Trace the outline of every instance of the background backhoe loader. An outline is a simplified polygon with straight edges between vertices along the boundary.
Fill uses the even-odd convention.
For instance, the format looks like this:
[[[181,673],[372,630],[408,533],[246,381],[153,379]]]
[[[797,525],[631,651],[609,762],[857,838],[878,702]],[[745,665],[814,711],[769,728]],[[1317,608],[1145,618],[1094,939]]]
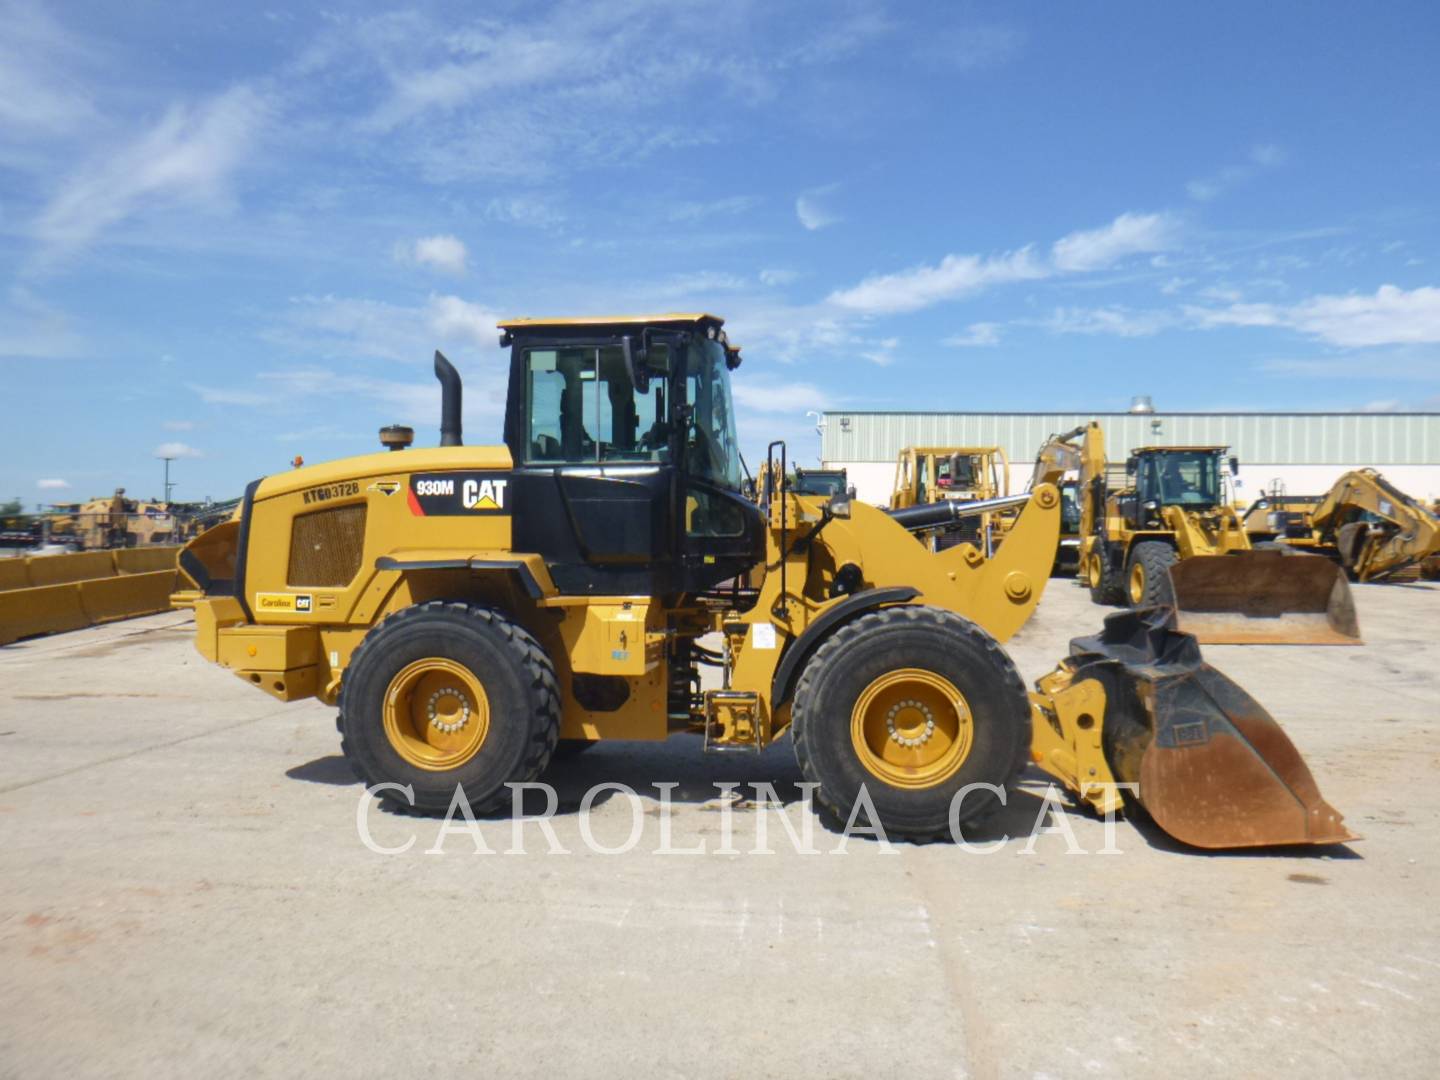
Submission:
[[[789,487],[783,444],[771,444],[759,503],[744,496],[729,380],[740,359],[715,317],[699,314],[625,318],[517,320],[501,324],[512,366],[502,445],[462,445],[459,375],[437,352],[435,365],[443,390],[440,447],[410,450],[408,429],[385,428],[388,451],[301,468],[249,484],[238,520],[214,528],[184,549],[180,565],[195,587],[175,599],[195,606],[198,651],[281,701],[314,696],[338,706],[343,751],[360,777],[396,806],[444,813],[458,794],[478,812],[509,804],[508,784],[537,778],[562,740],[663,739],[676,730],[697,732],[706,751],[759,751],[787,732],[822,805],[845,821],[864,796],[890,836],[942,836],[990,811],[1031,760],[1097,810],[1118,808],[1117,782],[1139,781],[1139,801],[1177,838],[1203,847],[1339,841],[1349,837],[1282,731],[1244,692],[1202,662],[1192,637],[1126,613],[1027,693],[1002,646],[1038,604],[1055,550],[1060,510],[1056,488],[1042,482],[1029,493],[1004,544],[988,559],[967,546],[928,554],[895,516],[839,495],[800,495]],[[703,665],[719,669],[719,687],[701,688]]]
[[[1364,582],[1384,580],[1418,565],[1440,552],[1440,519],[1419,501],[1398,490],[1373,468],[1346,472],[1324,496],[1263,495],[1244,515],[1244,526],[1253,542],[1282,545],[1327,556],[1340,563],[1352,580]]]
[[[1036,479],[1052,478],[1060,467],[1079,467],[1080,535],[1079,574],[1098,604],[1127,604],[1134,608],[1174,605],[1178,628],[1210,643],[1359,644],[1359,630],[1351,594],[1343,574],[1329,560],[1287,556],[1283,551],[1255,551],[1223,489],[1224,447],[1151,447],[1133,450],[1126,462],[1126,485],[1114,491],[1108,481],[1103,429],[1094,422],[1053,439],[1038,457]]]

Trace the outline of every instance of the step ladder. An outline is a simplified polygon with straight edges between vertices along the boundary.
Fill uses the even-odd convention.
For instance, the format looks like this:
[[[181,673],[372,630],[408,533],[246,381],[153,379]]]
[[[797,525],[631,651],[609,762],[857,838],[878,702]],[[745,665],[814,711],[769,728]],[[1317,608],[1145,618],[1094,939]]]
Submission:
[[[753,691],[723,690],[709,690],[704,692],[704,753],[760,752],[764,748],[758,694]]]

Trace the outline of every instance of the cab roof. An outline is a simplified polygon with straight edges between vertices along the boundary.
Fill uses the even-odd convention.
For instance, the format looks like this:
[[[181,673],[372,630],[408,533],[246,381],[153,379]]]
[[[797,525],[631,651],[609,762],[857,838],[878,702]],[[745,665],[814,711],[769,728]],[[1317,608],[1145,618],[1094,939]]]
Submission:
[[[724,322],[722,318],[706,313],[671,313],[568,317],[519,317],[503,320],[497,324],[500,329],[507,330],[559,327],[602,327],[622,325],[690,325],[704,323],[722,326]]]
[[[1139,455],[1149,453],[1176,452],[1223,452],[1229,447],[1216,445],[1202,446],[1190,446],[1186,445],[1176,446],[1167,445],[1163,446],[1155,445],[1136,448],[1131,451],[1131,455]]]

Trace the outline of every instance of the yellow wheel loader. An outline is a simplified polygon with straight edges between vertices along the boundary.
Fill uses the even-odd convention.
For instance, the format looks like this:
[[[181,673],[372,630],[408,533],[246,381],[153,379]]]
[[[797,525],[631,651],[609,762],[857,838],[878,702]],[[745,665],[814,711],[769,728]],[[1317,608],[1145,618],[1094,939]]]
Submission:
[[[440,446],[412,449],[410,429],[384,428],[386,451],[297,469],[249,484],[238,517],[187,545],[180,563],[194,587],[175,599],[195,608],[198,651],[285,702],[313,696],[338,707],[342,748],[359,776],[398,808],[445,813],[458,796],[479,812],[509,803],[507,785],[536,779],[559,747],[696,732],[706,752],[759,752],[786,732],[820,803],[843,820],[861,806],[893,837],[944,836],[988,813],[1031,760],[1100,812],[1120,807],[1119,784],[1139,784],[1138,800],[1178,840],[1209,847],[1342,841],[1350,837],[1280,728],[1244,692],[1202,662],[1193,639],[1165,626],[1161,617],[1117,616],[1028,694],[1002,646],[1037,606],[1055,549],[1060,507],[1055,487],[1041,483],[1026,498],[1005,544],[988,560],[966,547],[928,554],[893,515],[838,494],[805,496],[789,487],[783,443],[771,444],[759,502],[744,496],[729,379],[740,360],[717,318],[699,313],[505,322],[501,326],[511,365],[502,444],[462,444],[459,375],[436,353],[443,398]],[[718,668],[719,686],[702,689],[700,668]]]
[[[1201,643],[1270,644],[1360,644],[1359,627],[1346,577],[1327,559],[1288,556],[1283,550],[1255,551],[1236,511],[1223,496],[1224,447],[1154,446],[1133,450],[1127,460],[1125,486],[1113,491],[1108,480],[1103,428],[1094,422],[1055,438],[1037,460],[1037,477],[1051,475],[1064,463],[1079,466],[1080,532],[1079,575],[1097,603],[1136,607],[1173,606],[1179,630],[1195,634]]]
[[[1243,521],[1252,541],[1296,548],[1327,556],[1338,562],[1352,579],[1363,582],[1384,580],[1413,567],[1421,566],[1440,551],[1440,516],[1391,484],[1373,468],[1345,472],[1324,496],[1293,496],[1277,493],[1263,496],[1247,510]]]

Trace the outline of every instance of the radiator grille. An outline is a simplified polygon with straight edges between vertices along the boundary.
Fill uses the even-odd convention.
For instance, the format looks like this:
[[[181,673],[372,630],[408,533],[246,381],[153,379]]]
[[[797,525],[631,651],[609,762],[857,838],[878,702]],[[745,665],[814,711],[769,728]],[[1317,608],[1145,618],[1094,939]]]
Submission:
[[[366,504],[356,504],[317,511],[297,517],[293,524],[287,584],[291,586],[341,587],[349,584],[359,572],[363,552],[366,518]]]

